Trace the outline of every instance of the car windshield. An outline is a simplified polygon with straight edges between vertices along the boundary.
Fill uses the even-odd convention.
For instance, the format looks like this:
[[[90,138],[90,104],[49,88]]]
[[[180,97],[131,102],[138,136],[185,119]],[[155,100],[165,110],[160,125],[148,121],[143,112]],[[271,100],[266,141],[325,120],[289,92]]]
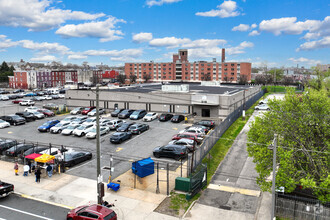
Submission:
[[[20,119],[22,117],[15,115],[13,115],[12,118],[15,119]]]
[[[96,129],[94,128],[92,129],[90,129],[89,132],[96,133]]]
[[[47,122],[43,124],[43,126],[47,126],[51,123],[49,122]]]
[[[129,128],[131,129],[137,129],[139,127],[136,125],[134,125]]]
[[[125,110],[120,113],[124,114],[127,114],[129,111],[130,110]]]
[[[114,133],[112,137],[120,137],[121,135],[121,133]]]
[[[80,107],[75,108],[72,110],[76,111],[79,111],[80,109]]]
[[[54,126],[56,127],[62,127],[64,125],[61,123],[59,123]]]
[[[83,110],[89,110],[91,108],[86,108]]]
[[[76,128],[76,126],[68,126],[66,129],[72,130]]]
[[[145,116],[153,116],[153,113],[149,113]]]
[[[0,123],[4,123],[5,121],[1,119],[0,118]]]
[[[79,130],[83,130],[87,127],[83,126],[81,126],[75,129]]]
[[[120,111],[120,109],[116,109],[116,110],[112,112],[114,113],[119,113]]]
[[[134,112],[131,114],[132,116],[137,115],[139,115],[140,112],[138,111],[139,112]]]
[[[85,121],[87,122],[93,122],[93,120],[95,120],[90,118]]]

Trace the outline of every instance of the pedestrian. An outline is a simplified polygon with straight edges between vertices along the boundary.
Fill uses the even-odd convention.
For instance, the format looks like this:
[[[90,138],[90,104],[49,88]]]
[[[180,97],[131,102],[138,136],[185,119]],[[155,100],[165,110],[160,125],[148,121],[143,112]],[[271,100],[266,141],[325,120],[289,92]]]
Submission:
[[[37,182],[41,183],[40,182],[41,171],[39,166],[37,166],[37,168],[35,170],[36,182]]]
[[[28,173],[30,169],[30,166],[27,164],[23,166],[23,170],[24,172],[23,176],[28,176]]]
[[[29,172],[31,175],[31,162],[32,161],[28,160]]]
[[[17,161],[14,166],[15,174],[17,177],[18,175],[18,171],[19,167]]]
[[[53,168],[49,163],[46,169],[46,170],[50,179],[51,175],[52,177],[53,169]]]

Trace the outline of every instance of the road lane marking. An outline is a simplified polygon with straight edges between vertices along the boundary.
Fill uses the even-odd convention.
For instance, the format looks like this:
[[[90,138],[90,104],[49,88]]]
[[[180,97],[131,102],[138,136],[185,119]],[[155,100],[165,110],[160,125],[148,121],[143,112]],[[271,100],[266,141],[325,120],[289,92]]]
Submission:
[[[233,187],[221,185],[211,184],[209,184],[209,186],[207,188],[215,190],[223,191],[233,193],[239,193],[245,195],[253,196],[258,197],[260,196],[260,191],[247,189]]]
[[[49,220],[53,220],[50,218],[48,218],[38,215],[24,211],[9,207],[2,205],[0,205],[0,207],[5,208],[3,209],[8,209],[14,211],[19,212],[23,214],[28,215],[39,218]]]
[[[14,132],[10,131],[9,130],[8,134],[12,134]]]
[[[178,128],[173,128],[173,130],[178,130]]]
[[[118,152],[124,149],[120,147],[117,147],[116,150],[116,152]]]

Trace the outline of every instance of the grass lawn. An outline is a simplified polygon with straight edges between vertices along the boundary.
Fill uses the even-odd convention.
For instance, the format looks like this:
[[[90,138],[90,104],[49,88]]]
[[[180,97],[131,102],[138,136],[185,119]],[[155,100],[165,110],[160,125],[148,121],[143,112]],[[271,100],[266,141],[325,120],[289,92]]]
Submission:
[[[269,85],[267,86],[263,86],[262,89],[267,88],[267,92],[270,93],[285,93],[287,88],[291,88],[292,87],[280,86],[273,86]],[[295,90],[297,91],[301,91],[299,90],[298,90],[295,86]]]

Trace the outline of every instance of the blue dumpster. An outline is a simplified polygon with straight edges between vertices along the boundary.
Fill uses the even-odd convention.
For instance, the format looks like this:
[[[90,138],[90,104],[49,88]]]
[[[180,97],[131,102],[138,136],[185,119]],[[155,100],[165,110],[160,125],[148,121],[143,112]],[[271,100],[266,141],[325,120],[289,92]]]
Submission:
[[[139,161],[137,161],[132,163],[132,172],[142,178],[146,176],[150,175],[154,173],[154,162],[150,157]]]

